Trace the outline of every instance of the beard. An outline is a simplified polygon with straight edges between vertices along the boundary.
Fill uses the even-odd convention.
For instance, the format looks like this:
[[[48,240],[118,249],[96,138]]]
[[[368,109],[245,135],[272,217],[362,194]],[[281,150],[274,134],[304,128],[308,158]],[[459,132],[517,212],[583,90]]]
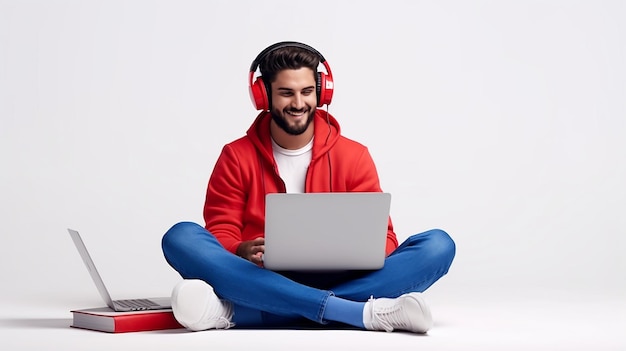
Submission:
[[[288,117],[285,116],[288,111],[298,112],[302,110],[290,109],[286,109],[281,112],[273,108],[270,112],[273,120],[282,130],[291,135],[295,136],[300,135],[306,131],[311,123],[313,122],[316,109],[306,108],[309,110],[304,123],[290,125],[288,121]],[[305,110],[305,114],[307,113]]]

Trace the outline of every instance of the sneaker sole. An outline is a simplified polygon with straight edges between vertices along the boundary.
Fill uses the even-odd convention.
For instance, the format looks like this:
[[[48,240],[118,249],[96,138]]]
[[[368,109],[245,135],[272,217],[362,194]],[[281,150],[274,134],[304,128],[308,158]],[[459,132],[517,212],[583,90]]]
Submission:
[[[198,328],[197,324],[203,320],[205,310],[211,299],[214,295],[213,288],[201,280],[184,280],[176,285],[173,291],[171,300],[173,313],[177,321],[186,328],[194,331],[203,330],[203,328]]]
[[[423,317],[423,323],[418,323],[413,331],[419,333],[425,333],[432,327],[433,323],[432,315],[430,309],[426,303],[421,293],[410,293],[405,295],[405,298],[409,298],[415,302]]]

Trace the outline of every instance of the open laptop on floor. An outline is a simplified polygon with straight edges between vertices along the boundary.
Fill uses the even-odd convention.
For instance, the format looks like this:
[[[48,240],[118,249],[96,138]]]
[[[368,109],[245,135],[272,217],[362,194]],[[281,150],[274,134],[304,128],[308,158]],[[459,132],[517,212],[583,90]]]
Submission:
[[[384,264],[387,231],[391,197],[389,193],[336,192],[332,193],[275,193],[266,195],[265,224],[265,249],[263,260],[265,268],[277,271],[285,270],[300,271],[374,270],[382,268]]]
[[[67,229],[70,235],[98,290],[108,307],[116,311],[158,310],[161,309],[171,309],[170,297],[150,298],[126,299],[122,300],[112,300],[112,299],[92,260],[82,239],[77,231],[72,229]]]

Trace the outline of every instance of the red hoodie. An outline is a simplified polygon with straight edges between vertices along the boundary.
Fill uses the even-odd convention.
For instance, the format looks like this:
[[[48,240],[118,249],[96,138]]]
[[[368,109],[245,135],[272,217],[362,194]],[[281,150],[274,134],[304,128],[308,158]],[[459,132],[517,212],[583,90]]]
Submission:
[[[204,211],[207,230],[213,234],[228,251],[235,253],[241,242],[264,236],[265,208],[265,194],[271,193],[285,192],[285,185],[278,173],[278,168],[273,156],[270,133],[271,114],[262,111],[247,131],[245,136],[224,146],[209,180]],[[336,119],[322,110],[316,110],[314,124],[314,139],[311,162],[308,168],[305,183],[305,192],[381,192],[378,175],[372,158],[365,146],[340,135],[340,128]],[[387,256],[399,245],[389,218],[386,248]]]

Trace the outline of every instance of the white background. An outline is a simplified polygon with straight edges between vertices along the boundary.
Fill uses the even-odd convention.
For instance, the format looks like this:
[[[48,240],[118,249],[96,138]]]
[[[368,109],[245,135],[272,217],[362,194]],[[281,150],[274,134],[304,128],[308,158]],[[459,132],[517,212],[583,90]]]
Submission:
[[[162,257],[159,239],[170,226],[183,219],[203,223],[201,214],[207,180],[223,144],[243,135],[257,113],[249,102],[247,77],[251,62],[262,49],[281,40],[297,40],[313,46],[323,54],[332,68],[337,90],[329,110],[341,123],[344,135],[368,145],[377,165],[383,189],[393,194],[392,215],[399,239],[432,228],[446,229],[457,243],[457,256],[449,274],[431,289],[432,298],[474,296],[595,296],[622,300],[626,291],[624,251],[626,247],[626,164],[626,3],[621,1],[268,1],[0,1],[0,208],[2,240],[0,247],[0,296],[5,302],[55,306],[61,311],[102,304],[65,229],[79,229],[114,298],[150,293],[166,296],[179,278]]]

